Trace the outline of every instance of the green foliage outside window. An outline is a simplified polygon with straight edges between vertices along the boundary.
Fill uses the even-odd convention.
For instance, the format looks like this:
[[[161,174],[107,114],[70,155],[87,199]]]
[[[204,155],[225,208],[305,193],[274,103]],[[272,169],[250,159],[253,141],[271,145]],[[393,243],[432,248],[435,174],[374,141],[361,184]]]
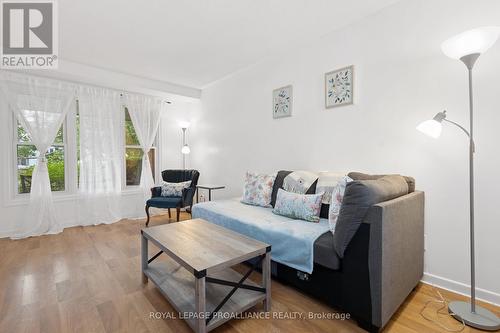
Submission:
[[[31,142],[31,138],[21,125],[18,125],[17,131],[18,135],[18,142],[23,144],[17,144],[18,172],[18,189],[19,193],[29,193],[31,188],[31,181],[35,162],[39,154],[35,146],[26,143]],[[52,191],[65,191],[65,176],[64,153],[64,147],[55,145],[55,146],[50,147],[51,152],[45,154],[51,187]],[[63,131],[63,127],[61,127],[58,132],[54,141],[54,144],[63,144],[64,140]]]
[[[131,119],[128,109],[125,108],[125,140],[126,148],[125,152],[126,178],[126,184],[127,186],[140,184],[140,178],[142,170],[142,165],[143,151],[140,145],[136,132]],[[150,162],[154,169],[155,157],[154,152],[152,149],[149,154]]]

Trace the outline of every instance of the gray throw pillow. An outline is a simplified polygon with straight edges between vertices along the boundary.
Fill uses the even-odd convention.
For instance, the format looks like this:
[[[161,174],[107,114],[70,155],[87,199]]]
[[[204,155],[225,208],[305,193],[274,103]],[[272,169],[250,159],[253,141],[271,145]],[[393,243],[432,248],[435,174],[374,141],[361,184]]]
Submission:
[[[347,175],[354,180],[374,180],[387,176],[392,175],[390,174],[384,175],[379,175],[375,174],[375,175],[363,173],[361,172],[351,172]],[[411,193],[415,191],[415,180],[413,177],[405,176],[403,176],[408,184],[408,193]],[[396,174],[392,174],[393,175],[398,175]]]
[[[389,175],[377,179],[369,180],[361,180],[353,181],[347,184],[335,229],[333,237],[334,245],[335,250],[340,258],[343,258],[346,248],[358,229],[371,206],[378,203],[386,201],[408,194],[408,185],[404,177],[397,175]]]

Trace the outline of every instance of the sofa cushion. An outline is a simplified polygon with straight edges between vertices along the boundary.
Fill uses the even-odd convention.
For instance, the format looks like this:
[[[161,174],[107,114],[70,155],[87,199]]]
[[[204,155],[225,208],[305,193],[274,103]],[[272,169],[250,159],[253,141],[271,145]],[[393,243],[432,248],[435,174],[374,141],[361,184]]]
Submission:
[[[320,212],[323,193],[319,194],[300,194],[286,191],[282,189],[279,189],[273,213],[295,219],[305,220],[311,222],[318,222],[320,218],[319,215]]]
[[[272,209],[242,204],[238,199],[230,199],[198,203],[193,206],[192,213],[193,218],[201,218],[244,235],[266,243],[272,245],[272,260],[298,270],[308,273],[312,273],[314,260],[314,243],[320,236],[329,231],[327,219],[322,219],[317,223],[313,223],[281,216],[272,213]]]
[[[330,232],[326,232],[315,241],[314,246],[314,261],[315,263],[331,269],[336,270],[340,269],[340,263],[341,261],[336,252],[334,248],[333,239],[333,234]]]
[[[375,180],[388,175],[372,175],[364,173],[358,172],[351,172],[347,175],[354,180]],[[415,179],[412,177],[406,176],[402,176],[406,181],[408,185],[408,193],[411,193],[415,191]]]
[[[280,188],[283,189],[284,178],[291,173],[292,173],[292,171],[280,170],[277,174],[274,182],[271,199],[271,204],[273,208],[275,205],[278,191]],[[316,180],[311,186],[306,193],[307,194],[314,194],[315,192],[317,182]],[[322,219],[323,218],[327,218],[328,216],[328,209],[326,209],[326,214],[321,214]]]
[[[146,205],[151,206],[149,207],[166,208],[175,208],[181,204],[182,198],[180,197],[164,197],[160,196],[158,197],[154,197],[148,200],[147,199]]]
[[[353,181],[347,184],[342,204],[333,236],[334,244],[335,249],[340,258],[343,258],[345,250],[349,243],[361,224],[368,210],[372,205],[399,197],[408,193],[408,183],[402,176],[396,175],[391,175],[372,180],[361,180]]]

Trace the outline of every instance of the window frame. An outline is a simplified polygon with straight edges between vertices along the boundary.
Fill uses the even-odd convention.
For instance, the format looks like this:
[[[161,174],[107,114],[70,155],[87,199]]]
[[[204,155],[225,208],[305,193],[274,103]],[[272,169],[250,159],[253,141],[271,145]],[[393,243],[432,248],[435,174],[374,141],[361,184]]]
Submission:
[[[141,145],[126,145],[126,124],[125,126],[126,119],[126,112],[129,112],[125,104],[122,108],[123,112],[122,120],[122,133],[123,145],[122,168],[122,189],[126,191],[131,191],[140,189],[140,184],[136,185],[127,185],[127,178],[126,163],[127,159],[126,154],[126,150],[129,148],[142,149]],[[159,169],[158,171],[159,163],[158,143],[159,141],[159,129],[156,134],[155,139],[151,148],[154,152],[154,178],[154,182],[157,183],[159,178]]]
[[[14,198],[25,198],[30,195],[30,192],[24,193],[19,193],[18,174],[18,146],[32,146],[34,145],[31,141],[27,142],[20,142],[18,139],[18,118],[12,113],[12,133],[13,143],[12,147],[13,151],[13,162],[12,160],[14,178],[13,176],[14,184],[13,185]],[[63,143],[57,143],[53,142],[50,146],[62,147],[64,151],[64,191],[50,191],[55,195],[67,195],[71,193],[69,189],[69,179],[70,173],[68,169],[69,164],[68,163],[68,143],[67,120],[67,115],[61,125],[63,132]]]

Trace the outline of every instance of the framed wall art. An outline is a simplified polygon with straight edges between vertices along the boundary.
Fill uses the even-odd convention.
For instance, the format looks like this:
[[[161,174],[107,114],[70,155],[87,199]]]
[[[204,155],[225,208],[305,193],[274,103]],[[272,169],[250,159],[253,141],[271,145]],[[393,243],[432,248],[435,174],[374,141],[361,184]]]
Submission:
[[[292,115],[293,97],[293,89],[291,84],[287,86],[283,87],[273,90],[273,118],[278,118],[289,117]]]
[[[325,107],[330,108],[347,105],[353,104],[353,92],[354,94],[353,78],[354,66],[352,65],[340,69],[329,72],[325,74]]]

